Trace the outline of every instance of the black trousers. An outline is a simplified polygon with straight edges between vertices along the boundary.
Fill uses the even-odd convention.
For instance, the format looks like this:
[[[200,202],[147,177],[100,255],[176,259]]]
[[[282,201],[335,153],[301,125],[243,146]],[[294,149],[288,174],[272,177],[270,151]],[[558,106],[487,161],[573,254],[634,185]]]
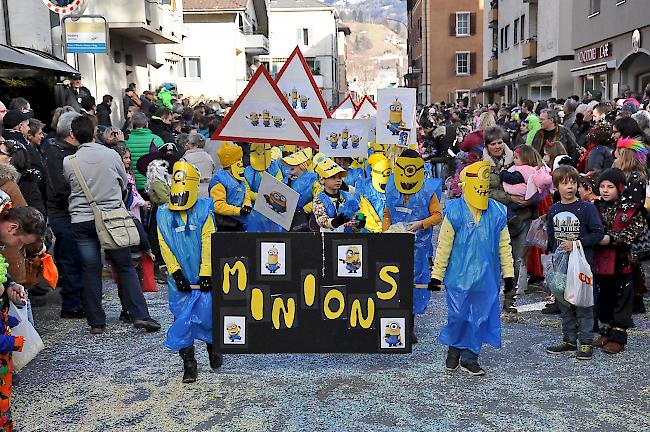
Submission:
[[[625,330],[633,326],[632,314],[633,306],[633,279],[632,274],[604,275],[595,274],[594,279],[594,285],[596,297],[596,313],[599,321],[609,327],[609,331],[607,335],[609,340],[623,344],[627,344],[627,335]]]

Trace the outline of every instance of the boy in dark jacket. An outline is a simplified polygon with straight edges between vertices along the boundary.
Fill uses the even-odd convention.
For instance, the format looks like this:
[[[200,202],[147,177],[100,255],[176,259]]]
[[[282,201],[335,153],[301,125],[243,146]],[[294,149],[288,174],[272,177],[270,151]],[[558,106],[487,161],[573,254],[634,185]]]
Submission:
[[[601,198],[595,202],[605,229],[605,235],[594,252],[594,284],[596,292],[596,310],[598,319],[604,324],[600,337],[593,343],[594,347],[602,348],[605,353],[616,354],[623,350],[627,341],[627,328],[632,326],[633,293],[630,245],[646,228],[646,222],[638,204],[624,197],[622,193],[625,188],[626,178],[624,172],[616,168],[604,170],[599,179],[599,189]]]

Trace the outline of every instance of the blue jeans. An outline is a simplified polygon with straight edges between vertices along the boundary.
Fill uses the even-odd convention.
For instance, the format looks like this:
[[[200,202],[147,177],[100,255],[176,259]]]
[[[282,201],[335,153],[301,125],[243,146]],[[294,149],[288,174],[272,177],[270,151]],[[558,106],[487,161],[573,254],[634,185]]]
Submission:
[[[593,332],[594,322],[593,307],[586,308],[573,306],[562,299],[556,299],[561,313],[563,337],[564,342],[575,344],[578,339],[581,344],[590,344],[593,340]]]
[[[77,243],[73,237],[72,228],[70,217],[50,219],[49,223],[56,238],[54,249],[54,258],[62,276],[60,293],[62,301],[62,310],[71,311],[79,311],[83,309],[81,294],[83,284],[82,279],[82,271],[81,256],[78,248]]]
[[[458,348],[451,346],[449,346],[449,354],[457,356],[465,363],[477,363],[479,355],[475,353],[468,349],[464,349]]]
[[[102,306],[102,273],[101,250],[95,227],[94,221],[78,223],[72,223],[72,230],[80,251],[83,274],[83,286],[82,295],[83,303],[89,325],[93,327],[105,325],[106,321],[106,316]],[[124,290],[124,296],[128,306],[128,310],[133,320],[147,320],[150,316],[133,263],[129,247],[105,252],[114,264]]]

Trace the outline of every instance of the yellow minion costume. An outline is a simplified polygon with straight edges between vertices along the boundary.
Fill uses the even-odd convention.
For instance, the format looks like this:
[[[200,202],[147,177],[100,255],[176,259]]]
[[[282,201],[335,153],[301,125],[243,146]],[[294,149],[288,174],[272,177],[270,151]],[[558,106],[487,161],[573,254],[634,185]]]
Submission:
[[[282,180],[282,174],[279,163],[272,159],[271,151],[272,147],[269,143],[251,143],[250,150],[250,166],[246,167],[244,171],[244,176],[249,188],[252,206],[257,199],[257,194],[262,181],[262,177],[261,173],[266,172],[280,181]],[[254,209],[247,219],[246,232],[277,232],[281,230],[281,227],[270,220]]]
[[[170,197],[170,202],[159,208],[157,214],[158,236],[162,255],[169,272],[168,280],[170,309],[175,319],[169,330],[164,344],[168,349],[178,350],[184,364],[183,383],[195,382],[197,375],[197,365],[194,353],[194,340],[198,339],[206,342],[208,350],[211,369],[216,369],[222,365],[222,356],[212,351],[212,338],[211,235],[216,231],[213,215],[213,202],[209,198],[197,199],[200,175],[194,166],[184,161],[174,163]]]
[[[214,211],[218,219],[225,221],[221,224],[218,223],[220,230],[242,231],[248,216],[252,210],[250,190],[244,178],[244,168],[242,160],[243,154],[241,147],[229,142],[223,142],[221,147],[217,150],[217,154],[224,169],[216,172],[209,184],[208,190],[214,204]],[[225,222],[233,219],[237,222],[232,224]],[[241,226],[236,226],[238,221]]]
[[[301,174],[296,176],[290,174],[282,181],[287,185],[300,194],[297,206],[297,209],[301,209],[306,213],[311,213],[314,194],[320,192],[320,187],[317,174],[309,170],[309,166],[311,162],[311,148],[301,150],[293,154],[286,156],[282,159],[282,164],[290,169],[293,167],[298,167]]]
[[[383,219],[386,203],[386,198],[385,194],[387,185],[391,172],[390,163],[386,157],[380,154],[376,154],[371,156],[368,160],[371,167],[371,177],[357,181],[356,188],[356,193],[360,200],[360,207],[367,219],[365,229],[370,232],[378,233],[382,232]]]
[[[503,277],[507,292],[514,290],[514,272],[505,206],[489,198],[490,162],[477,162],[464,168],[460,176],[463,197],[446,202],[445,217],[442,224],[432,274],[432,285],[439,286],[443,280],[446,288],[448,311],[448,322],[439,335],[438,340],[449,347],[446,369],[455,370],[459,366],[473,375],[483,375],[484,371],[477,365],[482,343],[487,343],[497,348],[501,347],[501,326],[499,300],[500,285]]]

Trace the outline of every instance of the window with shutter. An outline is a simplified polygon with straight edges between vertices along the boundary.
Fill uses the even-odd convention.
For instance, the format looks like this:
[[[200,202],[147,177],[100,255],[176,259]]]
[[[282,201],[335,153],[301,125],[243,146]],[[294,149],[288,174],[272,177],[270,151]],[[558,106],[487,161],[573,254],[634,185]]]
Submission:
[[[469,58],[469,73],[470,75],[474,75],[476,72],[476,67],[477,63],[476,58],[476,54],[475,52],[471,52]]]
[[[470,36],[470,12],[457,12],[456,15],[455,36],[459,37]]]
[[[476,13],[470,13],[469,19],[470,25],[470,35],[475,35],[476,33],[476,23],[477,25]]]
[[[455,13],[451,13],[449,17],[449,35],[452,36],[456,36],[456,15]]]
[[[518,18],[516,19],[515,19],[513,27],[513,45],[517,45],[519,42],[519,18]]]
[[[468,75],[470,72],[470,52],[456,52],[456,75]]]

